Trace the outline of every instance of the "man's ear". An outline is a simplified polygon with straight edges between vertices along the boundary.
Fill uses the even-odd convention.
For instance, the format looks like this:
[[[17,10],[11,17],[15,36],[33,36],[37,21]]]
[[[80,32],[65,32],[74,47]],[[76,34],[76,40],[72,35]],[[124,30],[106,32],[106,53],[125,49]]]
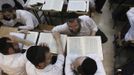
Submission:
[[[14,49],[10,47],[8,50],[8,54],[14,54],[15,53]]]

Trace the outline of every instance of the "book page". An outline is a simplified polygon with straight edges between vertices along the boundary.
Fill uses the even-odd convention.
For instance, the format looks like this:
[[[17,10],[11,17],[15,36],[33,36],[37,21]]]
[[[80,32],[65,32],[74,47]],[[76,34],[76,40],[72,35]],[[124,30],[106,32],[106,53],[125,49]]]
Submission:
[[[45,42],[49,47],[51,52],[53,53],[57,53],[57,48],[55,40],[53,37],[52,33],[40,33],[39,39],[37,45],[39,45],[41,43]],[[65,49],[66,43],[66,37],[68,36],[64,35],[61,35],[61,37],[63,49]]]
[[[67,53],[70,54],[81,54],[79,55],[83,54],[82,49],[83,49],[82,45],[81,41],[82,42],[80,37],[67,37]]]
[[[8,33],[11,35],[13,35],[19,38],[24,39],[25,38],[25,34],[21,33],[13,32]],[[19,43],[19,48],[22,49],[23,48],[23,44]]]
[[[51,10],[58,11],[62,11],[62,7],[63,7],[64,0],[45,0],[45,4],[43,5],[42,10]]]
[[[46,1],[44,0],[29,0],[28,3],[28,5],[34,5],[38,3],[44,3]]]
[[[84,13],[87,9],[87,1],[82,0],[84,1],[74,0],[73,1],[69,1],[67,9],[67,11],[84,11]]]
[[[36,45],[36,42],[39,34],[40,33],[36,32],[29,31],[28,34],[27,34],[25,39],[33,43],[33,45]],[[31,46],[28,46],[24,45],[23,49],[27,49]]]
[[[83,49],[85,50],[85,54],[83,55],[90,54],[88,53],[93,54],[97,54],[103,61],[103,56],[102,47],[101,40],[99,36],[91,36],[89,37],[84,37],[84,41],[85,47]]]
[[[99,59],[103,60],[103,56],[102,47],[101,40],[99,36],[83,36],[81,37],[68,37],[67,40],[67,54],[77,54],[81,55],[92,54],[96,54],[101,58]]]

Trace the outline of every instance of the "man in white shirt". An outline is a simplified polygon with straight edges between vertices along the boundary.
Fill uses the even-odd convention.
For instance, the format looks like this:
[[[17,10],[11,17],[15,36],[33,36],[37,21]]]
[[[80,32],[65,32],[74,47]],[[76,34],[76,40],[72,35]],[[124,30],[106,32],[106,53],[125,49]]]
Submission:
[[[24,54],[21,53],[19,47],[18,48],[18,43],[13,40],[13,38],[16,38],[14,37],[13,36],[11,40],[11,38],[7,37],[3,37],[1,38],[0,39],[0,70],[1,70],[5,73],[9,75],[27,75],[25,69],[25,64],[27,60],[24,52]],[[0,75],[2,75],[1,73]]]
[[[2,7],[3,20],[2,18],[1,23],[2,21],[3,25],[11,26],[15,26],[16,25],[19,29],[28,30],[32,30],[36,27],[37,27],[39,23],[36,17],[31,13],[25,10],[15,10],[12,6],[8,4],[4,4]]]
[[[65,75],[79,75],[77,74],[86,75],[106,75],[102,62],[96,54],[89,54],[85,56],[83,56],[72,54],[74,55],[69,54],[68,56],[67,54],[66,61],[65,65],[66,63],[65,68]]]
[[[55,63],[53,65],[52,63],[52,59],[53,55],[50,51],[48,46],[47,45],[37,46],[33,46],[28,49],[26,56],[28,60],[28,62],[26,64],[26,69],[27,75],[62,75],[63,71],[64,57],[63,52],[64,54],[63,49],[61,44],[60,35],[61,34],[56,33],[52,34],[54,35],[56,41],[58,53],[57,59]]]
[[[129,11],[128,9],[127,15],[130,25],[131,26],[125,36],[125,41],[129,41],[134,40],[134,7],[132,7]]]
[[[1,8],[3,4],[7,4],[6,3],[11,5],[12,7],[16,7],[18,9],[22,9],[24,6],[24,1],[22,0],[0,0],[0,10],[2,10],[2,8]],[[19,5],[19,6],[18,7],[18,5]]]
[[[65,24],[59,25],[57,26],[52,29],[52,32],[58,32],[62,34],[66,34],[70,36],[95,36],[96,35],[101,36],[102,42],[103,43],[104,43],[108,40],[104,33],[99,30],[96,24],[89,16],[84,15],[77,17],[79,16],[75,13],[71,13],[68,15],[69,19],[68,22],[64,23]]]

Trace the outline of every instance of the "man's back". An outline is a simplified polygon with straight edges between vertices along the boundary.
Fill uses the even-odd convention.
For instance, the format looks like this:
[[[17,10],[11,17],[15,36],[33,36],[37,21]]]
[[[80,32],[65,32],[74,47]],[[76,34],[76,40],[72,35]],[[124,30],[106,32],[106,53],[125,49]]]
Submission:
[[[25,54],[18,53],[9,55],[4,55],[0,53],[0,58],[1,62],[0,60],[0,66],[1,70],[2,70],[6,73],[10,75],[26,75],[25,68],[26,59]]]
[[[60,54],[60,56],[59,54],[57,60],[55,64],[51,64],[47,65],[44,69],[37,69],[29,60],[26,64],[26,67],[27,75],[62,75],[63,71],[63,70],[64,56]]]

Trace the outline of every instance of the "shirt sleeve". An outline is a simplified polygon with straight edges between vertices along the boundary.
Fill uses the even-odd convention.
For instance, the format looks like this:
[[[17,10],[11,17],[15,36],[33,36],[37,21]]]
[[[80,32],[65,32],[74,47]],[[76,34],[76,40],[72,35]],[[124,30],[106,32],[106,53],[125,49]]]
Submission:
[[[65,75],[74,75],[74,73],[71,68],[71,66],[72,62],[77,58],[73,58],[76,56],[68,55],[66,56],[65,69]]]
[[[63,54],[59,54],[56,62],[55,65],[56,66],[60,68],[62,68],[64,63],[64,55]]]
[[[94,22],[95,21],[90,18],[91,17],[86,17],[88,18],[85,18],[85,21],[87,25],[92,31],[96,31],[97,33],[98,29],[96,23]]]
[[[68,32],[68,28],[67,23],[62,24],[64,25],[58,25],[52,29],[52,32],[58,32],[62,34],[67,34]]]
[[[30,30],[34,29],[34,23],[32,19],[32,16],[28,15],[24,15],[23,17],[25,22],[24,26],[19,26],[19,29]]]

